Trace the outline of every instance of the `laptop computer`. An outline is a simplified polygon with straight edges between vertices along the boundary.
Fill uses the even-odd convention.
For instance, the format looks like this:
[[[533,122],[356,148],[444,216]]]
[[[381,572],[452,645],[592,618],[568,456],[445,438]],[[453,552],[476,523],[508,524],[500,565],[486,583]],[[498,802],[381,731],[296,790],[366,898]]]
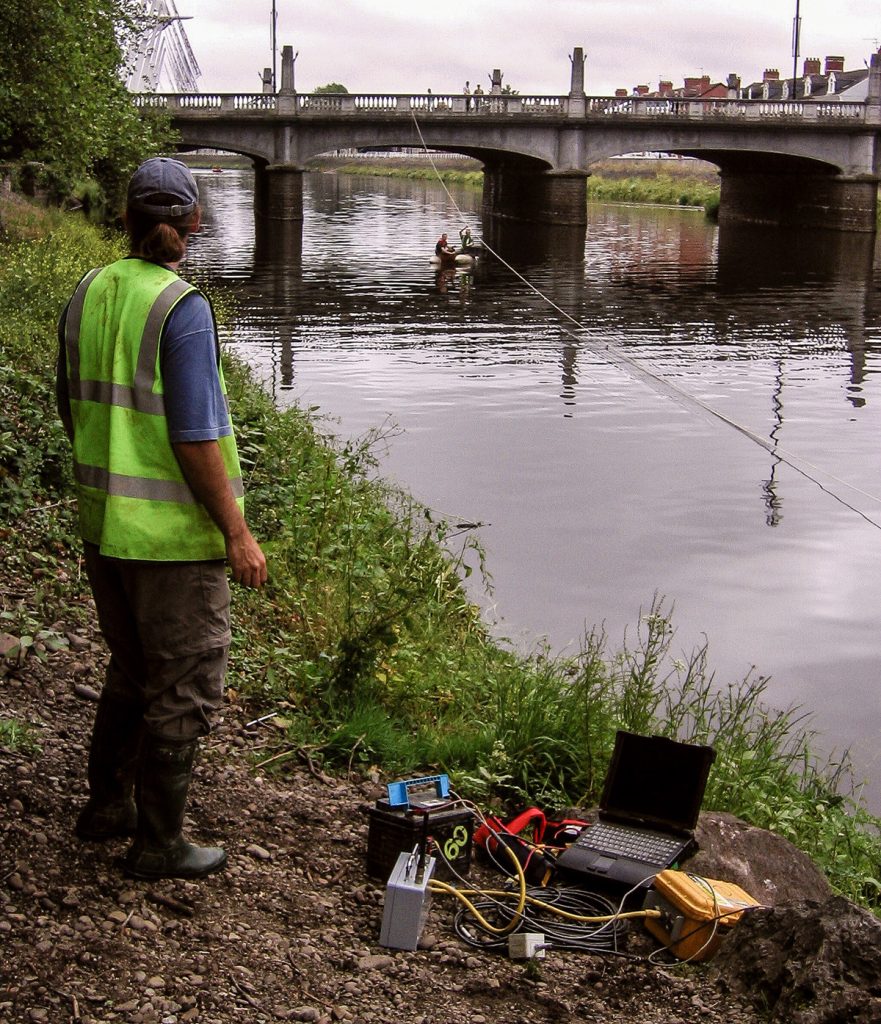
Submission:
[[[634,886],[641,882],[649,886],[655,874],[680,860],[694,846],[694,834],[710,768],[715,757],[715,750],[709,746],[679,742],[658,736],[644,736],[621,730],[617,732],[610,765],[605,779],[597,822],[584,828],[573,843],[557,856],[557,867],[578,877],[581,882],[608,882]]]

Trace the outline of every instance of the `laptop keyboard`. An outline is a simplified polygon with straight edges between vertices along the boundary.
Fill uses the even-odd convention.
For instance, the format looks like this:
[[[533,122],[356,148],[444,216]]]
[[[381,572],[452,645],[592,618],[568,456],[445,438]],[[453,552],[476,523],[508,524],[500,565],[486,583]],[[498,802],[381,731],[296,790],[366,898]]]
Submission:
[[[598,823],[583,830],[575,842],[575,846],[623,857],[631,858],[649,863],[666,861],[671,855],[675,855],[682,847],[682,840],[678,838],[656,833],[641,832],[630,828],[607,823]]]

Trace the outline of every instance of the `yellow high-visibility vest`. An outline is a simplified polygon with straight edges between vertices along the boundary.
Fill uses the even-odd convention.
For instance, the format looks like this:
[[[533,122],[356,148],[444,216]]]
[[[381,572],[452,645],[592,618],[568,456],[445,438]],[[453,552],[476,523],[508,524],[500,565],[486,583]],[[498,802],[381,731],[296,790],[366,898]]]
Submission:
[[[224,537],[186,483],[169,438],[159,354],[160,333],[169,314],[183,296],[196,289],[167,268],[132,257],[92,271],[83,278],[70,301],[64,325],[67,374],[74,433],[73,452],[81,536],[108,556],[132,560],[165,561],[211,560],[225,558]],[[242,477],[234,436],[218,439],[228,477],[239,505],[243,507]],[[218,364],[222,393],[227,394],[222,370]]]

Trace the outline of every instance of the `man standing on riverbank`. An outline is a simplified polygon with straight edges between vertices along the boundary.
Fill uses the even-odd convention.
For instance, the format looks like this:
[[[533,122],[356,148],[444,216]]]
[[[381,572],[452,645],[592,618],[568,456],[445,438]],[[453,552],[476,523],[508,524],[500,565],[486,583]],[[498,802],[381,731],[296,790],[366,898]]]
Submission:
[[[244,519],[241,472],[228,411],[213,314],[206,297],[176,275],[190,235],[200,227],[199,193],[190,170],[176,160],[155,157],[141,165],[130,180],[125,220],[132,255],[84,276],[62,316],[58,382],[59,412],[72,443],[80,528],[87,571],[101,627],[111,655],[93,729],[88,767],[89,799],[75,823],[78,836],[95,841],[134,832],[135,839],[122,864],[135,878],[202,877],[225,867],[225,850],[188,844],[182,837],[183,817],[199,738],[210,731],[212,714],[220,707],[230,636],[226,559],[236,582],[258,588],[266,582],[266,562]]]

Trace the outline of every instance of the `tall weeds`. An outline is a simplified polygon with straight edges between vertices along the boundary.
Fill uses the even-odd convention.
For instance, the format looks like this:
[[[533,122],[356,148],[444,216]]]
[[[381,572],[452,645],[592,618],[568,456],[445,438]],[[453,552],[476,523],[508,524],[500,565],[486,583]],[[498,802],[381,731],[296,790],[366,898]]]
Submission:
[[[635,176],[620,178],[593,176],[587,179],[588,201],[607,202],[625,202],[707,208],[719,197],[719,184],[702,180],[660,173],[653,177]]]

